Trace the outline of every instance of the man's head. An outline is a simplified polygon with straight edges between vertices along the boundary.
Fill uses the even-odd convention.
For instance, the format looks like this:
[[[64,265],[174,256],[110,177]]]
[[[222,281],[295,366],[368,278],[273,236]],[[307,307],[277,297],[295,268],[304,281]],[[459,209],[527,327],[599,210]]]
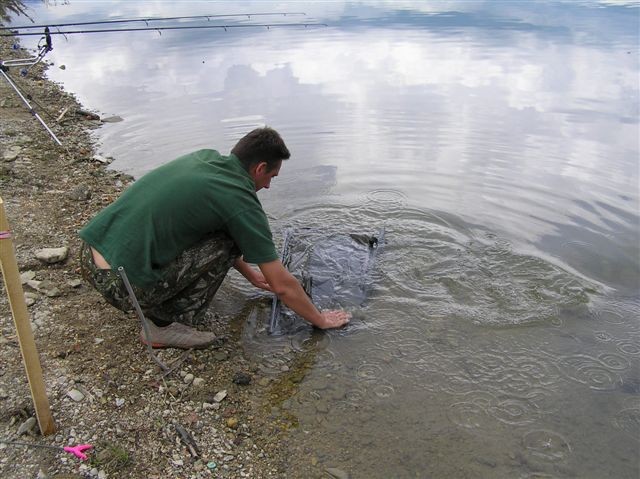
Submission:
[[[278,175],[282,161],[289,158],[290,154],[284,142],[276,130],[268,127],[255,129],[242,138],[238,142],[230,152],[236,156],[254,180],[257,191],[263,188],[269,188],[270,184],[272,178]]]

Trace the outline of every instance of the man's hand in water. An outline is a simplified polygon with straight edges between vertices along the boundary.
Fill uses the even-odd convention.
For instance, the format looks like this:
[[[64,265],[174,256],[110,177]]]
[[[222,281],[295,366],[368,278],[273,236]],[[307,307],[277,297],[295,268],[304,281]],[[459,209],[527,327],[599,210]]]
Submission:
[[[347,324],[351,318],[351,314],[347,312],[339,310],[332,310],[328,311],[322,311],[321,315],[323,319],[323,323],[317,326],[322,329],[338,328],[343,326]]]

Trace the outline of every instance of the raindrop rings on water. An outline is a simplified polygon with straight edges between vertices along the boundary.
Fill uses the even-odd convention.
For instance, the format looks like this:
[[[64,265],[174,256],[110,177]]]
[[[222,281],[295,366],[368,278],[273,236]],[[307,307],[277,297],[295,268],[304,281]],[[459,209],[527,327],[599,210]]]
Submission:
[[[613,422],[616,427],[625,432],[637,441],[640,441],[640,408],[628,408],[620,411],[615,415]]]
[[[620,371],[625,370],[631,366],[628,360],[623,357],[613,353],[603,353],[598,356],[598,359],[606,366],[611,369]]]
[[[566,460],[571,453],[571,446],[561,435],[552,431],[542,430],[535,430],[524,435],[523,440],[523,446],[527,449],[529,453],[539,459],[550,462],[558,462]]]
[[[636,356],[640,355],[640,342],[636,342],[629,340],[624,340],[617,343],[616,345],[619,351],[627,355]]]
[[[377,397],[382,399],[386,399],[391,397],[395,395],[395,389],[390,385],[381,384],[377,385],[373,388],[373,394]]]
[[[382,375],[383,370],[381,366],[377,364],[373,363],[366,363],[359,365],[356,371],[356,375],[358,379],[366,380],[370,381],[379,379]]]

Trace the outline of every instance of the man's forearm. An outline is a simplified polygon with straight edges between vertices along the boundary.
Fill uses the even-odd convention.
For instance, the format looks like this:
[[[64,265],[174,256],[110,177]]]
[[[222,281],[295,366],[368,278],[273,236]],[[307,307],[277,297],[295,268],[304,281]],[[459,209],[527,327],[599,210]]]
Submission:
[[[312,324],[318,327],[324,327],[324,321],[322,315],[309,298],[302,287],[292,275],[292,281],[287,283],[278,295],[279,299],[283,301],[289,308]]]

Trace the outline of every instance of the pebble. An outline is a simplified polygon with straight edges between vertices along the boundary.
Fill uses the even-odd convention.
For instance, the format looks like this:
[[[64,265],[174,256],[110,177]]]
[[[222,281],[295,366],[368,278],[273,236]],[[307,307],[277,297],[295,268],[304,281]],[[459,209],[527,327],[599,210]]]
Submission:
[[[36,251],[35,254],[36,258],[48,264],[52,264],[63,261],[67,258],[70,249],[66,246],[56,248],[44,248]]]
[[[104,342],[104,339],[103,338],[94,338],[94,343],[97,344],[102,344],[100,343]]]
[[[70,191],[67,195],[68,198],[75,201],[86,201],[90,199],[92,195],[91,191],[88,187],[84,185],[80,185]]]
[[[27,272],[23,272],[20,276],[21,280],[21,282],[24,286],[29,280],[33,280],[37,274],[33,271],[25,271]]]
[[[205,382],[204,378],[196,377],[193,380],[193,385],[197,387],[203,385]]]
[[[258,381],[258,383],[259,385],[265,387],[269,385],[271,380],[269,379],[271,378],[263,377]]]
[[[232,429],[236,429],[238,426],[238,419],[234,417],[231,417],[227,419],[226,423],[227,427],[231,428]]]
[[[125,403],[125,399],[121,398],[116,398],[115,403],[117,407],[121,407]]]
[[[5,388],[0,388],[0,399],[2,399],[3,400],[8,398],[9,396]]]
[[[3,156],[4,161],[10,162],[16,160],[19,155],[20,155],[22,148],[19,146],[12,146],[6,150]]]
[[[123,118],[119,116],[115,115],[113,116],[108,117],[104,118],[101,118],[101,121],[107,123],[113,123],[122,122],[123,120]]]
[[[189,373],[184,376],[183,380],[185,384],[190,384],[192,383],[194,379],[194,375],[190,373]]]
[[[98,473],[98,479],[107,479],[107,474],[104,470],[100,470]]]
[[[325,472],[335,479],[349,479],[349,474],[344,471],[337,468],[325,468]]]
[[[212,410],[210,409],[216,410],[220,408],[220,404],[216,403],[209,403],[205,402],[202,406],[204,410]]]
[[[36,296],[32,293],[28,293],[28,292],[24,294],[26,306],[29,307],[35,304],[36,302]]]
[[[219,403],[224,399],[227,397],[227,391],[225,390],[221,390],[223,391],[219,391],[214,397],[213,400],[218,403]]]
[[[207,463],[207,467],[209,470],[213,470],[216,469],[217,465],[217,463],[212,461]]]
[[[177,459],[179,460],[172,460],[172,463],[175,465],[173,466],[182,467],[184,465],[184,461],[181,459]]]
[[[246,385],[250,384],[252,379],[250,375],[246,373],[242,372],[236,372],[233,377],[232,381],[236,384],[241,385]]]
[[[85,397],[83,393],[82,393],[76,389],[72,389],[67,392],[67,396],[68,396],[73,400],[77,402],[83,401],[84,397]]]
[[[22,423],[18,429],[17,434],[19,436],[28,433],[32,431],[37,422],[35,417],[31,417]]]
[[[228,356],[228,354],[224,351],[219,351],[214,354],[214,358],[219,361],[223,361],[227,360]]]
[[[80,287],[83,283],[84,282],[80,279],[75,279],[67,281],[67,285],[71,287],[72,288],[76,288]]]

